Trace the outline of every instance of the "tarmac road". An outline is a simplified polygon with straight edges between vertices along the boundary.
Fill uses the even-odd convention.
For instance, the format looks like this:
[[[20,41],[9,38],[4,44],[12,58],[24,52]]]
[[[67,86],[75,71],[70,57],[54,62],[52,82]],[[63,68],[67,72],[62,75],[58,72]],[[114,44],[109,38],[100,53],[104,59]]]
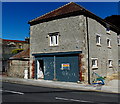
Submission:
[[[67,102],[71,103],[72,102],[88,104],[88,103],[95,104],[119,104],[118,101],[119,101],[118,96],[119,98],[118,94],[113,93],[97,92],[92,91],[74,90],[60,89],[56,88],[52,88],[36,86],[28,85],[17,84],[13,83],[3,82],[2,86],[2,90],[1,88],[0,92],[2,92],[2,104],[6,104],[6,102],[16,102],[14,103],[18,104],[18,102],[31,102],[33,104],[36,102],[53,102],[57,104],[59,102]]]

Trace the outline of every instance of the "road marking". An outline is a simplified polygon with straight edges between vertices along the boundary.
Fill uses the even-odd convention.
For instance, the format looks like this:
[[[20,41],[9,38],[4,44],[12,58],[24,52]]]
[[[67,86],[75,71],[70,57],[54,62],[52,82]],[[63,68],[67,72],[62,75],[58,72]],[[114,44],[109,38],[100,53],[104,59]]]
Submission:
[[[87,102],[94,103],[90,101],[79,100],[75,99],[71,99],[65,98],[55,97],[56,100],[64,100],[69,101],[82,102]]]
[[[25,93],[13,91],[5,90],[0,90],[0,91],[5,92],[7,92],[17,94],[23,95]]]

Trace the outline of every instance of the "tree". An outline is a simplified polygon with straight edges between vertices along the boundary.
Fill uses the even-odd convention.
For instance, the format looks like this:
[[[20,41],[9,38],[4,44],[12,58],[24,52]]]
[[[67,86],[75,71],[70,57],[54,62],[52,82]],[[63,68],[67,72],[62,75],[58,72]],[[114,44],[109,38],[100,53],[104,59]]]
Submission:
[[[13,51],[12,49],[12,54],[16,54],[24,50],[22,49],[14,49]]]

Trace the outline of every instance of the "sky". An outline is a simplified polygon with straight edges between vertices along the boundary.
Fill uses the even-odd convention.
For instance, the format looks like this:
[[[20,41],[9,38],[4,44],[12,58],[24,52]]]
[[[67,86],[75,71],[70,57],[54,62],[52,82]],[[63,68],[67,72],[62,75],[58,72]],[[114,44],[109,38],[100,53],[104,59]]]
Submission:
[[[68,3],[69,2],[2,2],[2,38],[4,39],[19,40],[23,40],[26,38],[24,37],[29,37],[29,29],[30,25],[28,24],[28,20],[29,21],[37,17],[49,12],[62,6]],[[118,2],[75,2],[80,5],[86,9],[90,11],[96,15],[104,19],[105,17],[113,15],[118,15]]]

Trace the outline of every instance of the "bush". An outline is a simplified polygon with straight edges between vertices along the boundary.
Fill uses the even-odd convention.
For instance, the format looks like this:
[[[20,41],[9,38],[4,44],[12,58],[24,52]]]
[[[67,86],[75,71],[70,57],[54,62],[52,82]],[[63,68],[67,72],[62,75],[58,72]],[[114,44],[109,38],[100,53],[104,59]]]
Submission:
[[[16,54],[24,50],[22,49],[14,49],[13,51],[12,49],[12,54]]]

